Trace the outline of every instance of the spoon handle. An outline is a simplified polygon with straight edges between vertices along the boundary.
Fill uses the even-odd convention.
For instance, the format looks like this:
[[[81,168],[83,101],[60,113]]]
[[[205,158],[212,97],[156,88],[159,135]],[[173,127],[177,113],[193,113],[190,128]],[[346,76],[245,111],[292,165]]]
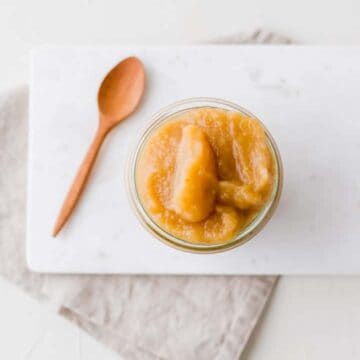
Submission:
[[[104,127],[100,126],[92,143],[80,167],[68,193],[65,199],[52,233],[54,237],[58,234],[69,218],[73,211],[84,189],[90,174],[92,168],[94,164],[98,154],[101,146],[109,130]]]

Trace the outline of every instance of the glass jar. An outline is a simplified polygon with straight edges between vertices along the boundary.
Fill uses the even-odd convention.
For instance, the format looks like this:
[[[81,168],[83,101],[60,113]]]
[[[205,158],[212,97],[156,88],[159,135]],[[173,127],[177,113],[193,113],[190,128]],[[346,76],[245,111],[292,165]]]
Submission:
[[[219,99],[213,98],[191,98],[185,100],[179,101],[164,108],[154,115],[150,125],[146,128],[138,142],[136,148],[131,157],[127,175],[128,189],[131,203],[137,216],[144,227],[160,240],[166,244],[178,249],[185,251],[199,253],[210,253],[226,251],[241,245],[245,243],[255,236],[266,224],[272,216],[276,208],[280,198],[283,180],[283,174],[281,158],[278,149],[274,140],[269,132],[259,119],[247,110],[234,103]],[[254,219],[245,227],[232,239],[225,243],[212,244],[196,243],[189,242],[178,238],[161,228],[151,217],[146,211],[141,202],[136,186],[136,173],[138,160],[144,145],[154,130],[160,126],[172,116],[181,112],[202,107],[211,107],[240,112],[245,115],[258,120],[263,126],[268,141],[268,145],[274,160],[274,179],[272,191],[268,200],[259,211]]]

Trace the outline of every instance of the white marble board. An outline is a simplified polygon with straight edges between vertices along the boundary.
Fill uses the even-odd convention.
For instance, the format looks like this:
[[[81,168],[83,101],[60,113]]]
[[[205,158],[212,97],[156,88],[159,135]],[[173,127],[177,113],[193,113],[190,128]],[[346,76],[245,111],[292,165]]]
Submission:
[[[32,52],[30,104],[27,248],[28,265],[33,271],[57,273],[231,274],[360,274],[360,47],[252,46],[129,47],[112,46],[108,47],[41,47]],[[161,243],[142,228],[129,206],[124,181],[128,157],[141,131],[149,122],[153,113],[174,101],[195,96],[219,97],[236,102],[259,116],[275,137],[283,157],[285,176],[284,190],[280,205],[273,219],[255,239],[243,246],[226,253],[207,255],[198,255],[180,252]],[[97,127],[97,89],[105,73],[121,59],[130,55],[137,55],[144,61],[147,74],[146,96],[139,110],[111,134],[103,148],[83,198],[70,221],[56,239],[51,237],[51,231],[62,201]]]

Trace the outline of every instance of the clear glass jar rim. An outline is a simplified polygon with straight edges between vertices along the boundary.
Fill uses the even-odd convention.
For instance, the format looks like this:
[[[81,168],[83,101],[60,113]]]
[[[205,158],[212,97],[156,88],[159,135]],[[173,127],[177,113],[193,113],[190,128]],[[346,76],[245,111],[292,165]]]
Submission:
[[[208,253],[221,252],[242,245],[254,237],[266,224],[270,219],[276,208],[280,198],[283,180],[283,171],[281,157],[277,146],[272,136],[262,121],[248,110],[234,103],[222,99],[205,97],[198,97],[181,100],[171,104],[161,109],[152,116],[152,121],[144,130],[141,136],[136,143],[136,147],[132,153],[129,164],[127,177],[128,189],[131,204],[138,218],[144,227],[160,240],[168,245],[184,251],[200,253]],[[142,149],[151,133],[169,119],[169,117],[181,112],[203,107],[208,107],[221,108],[227,110],[237,111],[259,121],[265,131],[269,146],[275,161],[275,179],[272,192],[269,199],[254,219],[231,240],[225,243],[210,244],[192,243],[176,237],[163,229],[152,219],[143,206],[136,187],[136,176],[137,162]]]

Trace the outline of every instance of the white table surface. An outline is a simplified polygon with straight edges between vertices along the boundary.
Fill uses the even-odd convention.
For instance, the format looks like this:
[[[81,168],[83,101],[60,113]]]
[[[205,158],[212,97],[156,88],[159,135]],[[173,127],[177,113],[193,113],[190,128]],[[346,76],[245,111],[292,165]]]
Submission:
[[[188,0],[141,0],[69,0],[57,1],[35,0],[26,2],[21,0],[0,0],[0,43],[2,48],[0,59],[0,91],[27,82],[28,61],[27,52],[32,46],[47,43],[67,44],[72,43],[102,44],[115,43],[193,43],[262,26],[288,35],[300,42],[322,44],[360,44],[360,2],[356,0],[316,1],[259,0],[245,3],[237,0],[220,1]],[[358,359],[360,355],[359,331],[360,313],[360,279],[356,277],[282,277],[264,319],[260,324],[244,358],[248,360],[347,359]],[[5,281],[0,279],[0,359],[53,360],[93,360],[98,359],[115,360],[119,357],[64,320],[52,314],[51,310],[39,304]]]

